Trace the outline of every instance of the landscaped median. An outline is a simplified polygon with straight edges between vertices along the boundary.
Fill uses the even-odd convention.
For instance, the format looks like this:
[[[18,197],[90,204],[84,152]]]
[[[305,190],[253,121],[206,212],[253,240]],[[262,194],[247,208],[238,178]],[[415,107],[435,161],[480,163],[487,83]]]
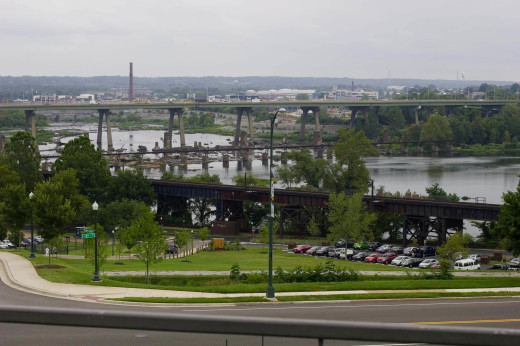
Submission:
[[[449,280],[440,280],[435,273],[425,270],[412,271],[389,266],[334,260],[285,253],[281,250],[275,250],[273,258],[275,265],[274,285],[278,301],[327,300],[414,298],[461,297],[490,296],[508,296],[520,294],[520,278],[515,274],[504,273],[506,277],[455,277]],[[167,259],[151,268],[157,271],[184,271],[187,275],[151,275],[151,284],[146,284],[146,275],[105,275],[111,272],[133,271],[144,273],[144,264],[138,260],[125,258],[107,261],[101,271],[102,283],[91,283],[93,266],[89,260],[82,259],[52,258],[53,268],[47,268],[48,258],[43,255],[31,260],[41,277],[53,282],[178,291],[217,293],[227,295],[220,298],[196,298],[126,297],[118,300],[154,303],[224,303],[265,302],[267,255],[266,248],[249,248],[241,251],[206,251],[190,256],[189,261],[179,259]],[[367,270],[388,271],[403,271],[409,273],[401,276],[380,274],[372,275],[362,275],[358,272]],[[298,274],[319,277],[328,275],[331,280],[327,282],[310,282],[306,279],[298,282]],[[230,271],[233,267],[235,271],[233,275],[197,275],[199,271]],[[292,273],[291,282],[282,282],[282,276],[277,276],[279,269]],[[454,292],[453,289],[486,289],[486,292]],[[335,281],[331,270],[345,275],[345,280]],[[502,288],[502,292],[492,292],[491,288]],[[257,271],[254,273],[244,273],[244,271]],[[418,275],[410,273],[423,273]]]

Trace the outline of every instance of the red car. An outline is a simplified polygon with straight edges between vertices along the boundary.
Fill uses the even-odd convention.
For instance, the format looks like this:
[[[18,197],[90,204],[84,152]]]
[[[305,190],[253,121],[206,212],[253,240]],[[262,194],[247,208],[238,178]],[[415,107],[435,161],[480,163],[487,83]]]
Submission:
[[[390,253],[386,253],[377,258],[377,262],[380,263],[384,264],[388,264],[399,255],[397,254],[392,252]]]
[[[365,262],[370,263],[377,263],[377,260],[379,256],[381,256],[383,255],[376,252],[371,254],[365,258]]]
[[[307,245],[299,245],[294,248],[293,247],[293,252],[296,253],[304,253],[312,247],[313,246]]]

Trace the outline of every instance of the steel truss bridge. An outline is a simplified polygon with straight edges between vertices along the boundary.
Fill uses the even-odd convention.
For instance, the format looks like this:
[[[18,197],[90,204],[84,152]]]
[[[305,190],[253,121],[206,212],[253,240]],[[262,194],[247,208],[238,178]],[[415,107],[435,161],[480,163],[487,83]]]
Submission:
[[[497,221],[501,205],[495,204],[439,201],[408,198],[399,198],[365,195],[364,200],[370,210],[374,211],[401,215],[403,219],[403,246],[412,238],[418,239],[420,243],[430,235],[435,235],[443,243],[446,239],[449,229],[462,230],[464,219],[487,221]],[[199,198],[215,200],[217,205],[216,214],[217,220],[239,220],[244,218],[243,211],[243,202],[250,202],[269,203],[269,189],[231,185],[207,184],[153,180],[152,185],[157,195],[158,201],[158,217],[168,215],[172,209],[186,208],[186,202],[188,198]],[[275,189],[275,204],[280,207],[280,222],[279,235],[283,238],[285,231],[285,223],[290,223],[303,225],[304,213],[313,212],[317,214],[325,214],[330,193],[283,189]]]

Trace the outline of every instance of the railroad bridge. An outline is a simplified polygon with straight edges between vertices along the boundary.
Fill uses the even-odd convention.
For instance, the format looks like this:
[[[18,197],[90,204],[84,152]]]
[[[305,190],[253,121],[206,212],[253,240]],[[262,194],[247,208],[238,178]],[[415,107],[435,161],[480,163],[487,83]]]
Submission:
[[[428,236],[436,236],[440,242],[445,242],[449,230],[462,230],[464,219],[487,221],[497,221],[501,205],[480,203],[452,202],[405,198],[382,197],[371,195],[365,195],[364,200],[371,211],[397,214],[403,216],[403,245],[415,238],[421,245]],[[209,184],[165,181],[161,180],[153,180],[152,185],[157,195],[158,203],[157,217],[163,217],[167,215],[180,215],[187,212],[187,202],[189,198],[211,199],[216,201],[216,219],[220,221],[231,221],[244,220],[243,203],[249,201],[269,204],[269,189],[231,185]],[[305,214],[311,212],[315,215],[322,215],[321,220],[325,219],[329,193],[282,189],[275,189],[275,204],[280,207],[279,236],[282,237],[287,234],[287,223],[294,225],[301,230],[307,221]]]

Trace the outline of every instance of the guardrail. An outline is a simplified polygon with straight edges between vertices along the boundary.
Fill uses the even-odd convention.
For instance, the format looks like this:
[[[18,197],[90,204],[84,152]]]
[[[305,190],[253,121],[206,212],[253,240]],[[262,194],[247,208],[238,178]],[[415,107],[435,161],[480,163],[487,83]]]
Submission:
[[[103,328],[127,329],[236,335],[246,335],[316,339],[319,345],[323,345],[323,340],[345,340],[420,343],[455,345],[486,345],[517,346],[520,339],[520,330],[473,327],[460,327],[358,322],[346,322],[327,320],[288,319],[253,317],[236,317],[145,312],[113,311],[93,309],[64,309],[41,307],[0,306],[0,322]]]

